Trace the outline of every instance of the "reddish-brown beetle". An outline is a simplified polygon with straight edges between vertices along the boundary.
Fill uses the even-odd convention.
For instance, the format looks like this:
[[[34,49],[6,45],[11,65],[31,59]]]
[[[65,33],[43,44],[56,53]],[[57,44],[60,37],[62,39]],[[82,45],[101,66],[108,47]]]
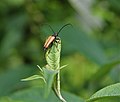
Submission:
[[[70,24],[65,24],[65,25],[61,27],[59,31],[56,33],[54,31],[50,25],[49,26],[53,32],[54,34],[48,37],[44,44],[44,50],[46,50],[50,45],[51,43],[52,45],[53,40],[54,42],[56,38],[61,31],[65,26],[72,25]]]

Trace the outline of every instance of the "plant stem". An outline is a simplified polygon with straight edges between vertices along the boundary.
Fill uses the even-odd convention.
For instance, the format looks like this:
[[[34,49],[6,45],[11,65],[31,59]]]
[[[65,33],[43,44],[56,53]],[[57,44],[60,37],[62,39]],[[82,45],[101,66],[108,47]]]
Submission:
[[[63,102],[68,102],[62,97],[60,89],[60,69],[56,75],[54,83],[54,91],[57,97]]]

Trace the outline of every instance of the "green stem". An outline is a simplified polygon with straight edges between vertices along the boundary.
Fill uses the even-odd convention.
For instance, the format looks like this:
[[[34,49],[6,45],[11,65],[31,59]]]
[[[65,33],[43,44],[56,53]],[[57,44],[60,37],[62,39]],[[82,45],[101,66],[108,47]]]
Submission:
[[[54,91],[57,97],[63,102],[68,102],[62,97],[61,93],[60,88],[60,69],[56,75],[56,77],[54,83]]]

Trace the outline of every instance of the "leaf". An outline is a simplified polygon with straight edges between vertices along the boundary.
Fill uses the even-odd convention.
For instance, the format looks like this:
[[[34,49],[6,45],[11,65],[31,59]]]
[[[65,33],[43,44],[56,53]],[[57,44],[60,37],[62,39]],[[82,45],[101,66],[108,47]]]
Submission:
[[[56,70],[60,70],[66,67],[67,66],[69,65],[64,65],[62,66]]]
[[[43,74],[43,69],[38,65],[36,66],[39,68],[40,72],[42,72]]]
[[[44,78],[45,77],[43,77],[39,75],[35,75],[31,76],[27,78],[20,80],[23,81],[29,81],[38,79],[42,79],[45,83],[46,82]]]
[[[103,78],[104,78],[104,76],[110,72],[113,68],[116,68],[114,66],[118,65],[120,62],[120,60],[116,60],[118,61],[114,61],[110,63],[104,65],[104,66],[99,69],[98,70],[91,78],[92,81],[97,81]]]
[[[118,98],[116,97],[120,98],[120,83],[116,83],[118,84],[114,84],[106,87],[98,91],[90,97],[87,101],[88,102],[90,102],[98,100],[105,98],[116,98],[114,97]]]
[[[52,85],[54,78],[55,74],[56,76],[57,71],[48,69],[47,68],[43,68],[44,72],[44,77],[46,81],[45,88],[45,97],[47,97],[49,95]]]
[[[15,101],[15,100],[25,102],[60,102],[58,98],[56,96],[53,91],[51,91],[49,96],[47,97],[49,98],[44,98],[44,89],[42,88],[31,88],[29,89],[17,92],[9,97],[11,98],[11,99]],[[84,100],[79,97],[76,96],[70,93],[66,92],[62,92],[62,93],[67,101],[68,102],[84,102]]]
[[[0,96],[2,96],[10,94],[11,91],[15,90],[24,86],[28,84],[20,81],[23,77],[26,77],[30,75],[30,74],[34,74],[32,73],[36,70],[30,67],[32,66],[28,66],[26,65],[24,66],[19,66],[19,67],[15,69],[11,69],[0,75]]]
[[[1,99],[0,97],[0,102],[24,102],[22,101],[13,100],[9,97],[2,97]]]

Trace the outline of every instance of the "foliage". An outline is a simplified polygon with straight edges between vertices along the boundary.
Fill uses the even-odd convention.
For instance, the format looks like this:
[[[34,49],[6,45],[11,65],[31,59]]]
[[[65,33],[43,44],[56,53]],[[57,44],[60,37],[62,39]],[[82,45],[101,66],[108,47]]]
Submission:
[[[37,65],[43,66],[47,64],[46,63],[44,55],[43,45],[46,37],[53,34],[48,27],[43,24],[47,23],[51,25],[53,29],[57,32],[59,28],[63,25],[67,23],[71,23],[74,27],[66,27],[59,35],[62,41],[61,65],[67,64],[67,67],[61,71],[61,83],[62,89],[68,92],[62,92],[63,95],[68,102],[84,102],[86,98],[88,102],[89,101],[102,102],[119,102],[120,98],[118,97],[120,92],[117,89],[119,88],[120,76],[120,26],[119,9],[120,11],[119,0],[107,0],[109,1],[101,0],[90,1],[84,0],[84,2],[81,0],[76,1],[76,0],[18,0],[1,0],[0,3],[0,61],[0,102],[35,102],[39,101],[44,102],[55,102],[59,101],[53,93],[54,92],[50,91],[50,96],[46,99],[44,99],[43,95],[43,89],[44,81],[37,80],[28,82],[21,82],[20,80],[29,76],[34,75],[38,75],[39,71],[36,66]],[[43,79],[43,77],[37,76],[37,78]],[[33,86],[40,86],[37,88],[33,88]],[[36,76],[33,76],[32,78],[33,80]],[[82,99],[78,97],[84,97]],[[97,90],[101,90],[97,92]]]
[[[108,98],[106,97],[111,98],[118,97],[119,98],[120,96],[120,90],[119,92],[120,88],[120,83],[116,83],[118,84],[111,85],[104,88],[97,92],[93,95],[92,95],[88,101],[88,102],[98,100],[105,98]],[[120,99],[119,99],[119,100],[120,100]]]

